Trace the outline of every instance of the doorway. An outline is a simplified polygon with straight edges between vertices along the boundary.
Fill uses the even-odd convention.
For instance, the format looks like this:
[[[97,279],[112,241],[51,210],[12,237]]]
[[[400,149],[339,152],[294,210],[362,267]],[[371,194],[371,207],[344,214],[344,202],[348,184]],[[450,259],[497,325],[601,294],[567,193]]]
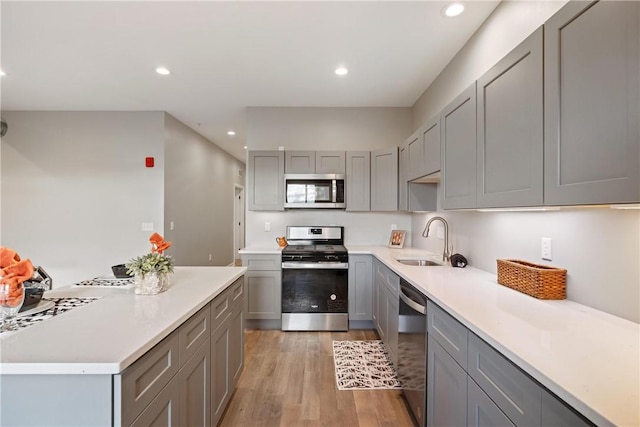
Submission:
[[[241,265],[241,261],[239,253],[240,249],[244,248],[245,244],[245,206],[244,187],[238,184],[234,184],[234,200],[233,204],[234,208],[234,253],[233,257],[235,265]]]

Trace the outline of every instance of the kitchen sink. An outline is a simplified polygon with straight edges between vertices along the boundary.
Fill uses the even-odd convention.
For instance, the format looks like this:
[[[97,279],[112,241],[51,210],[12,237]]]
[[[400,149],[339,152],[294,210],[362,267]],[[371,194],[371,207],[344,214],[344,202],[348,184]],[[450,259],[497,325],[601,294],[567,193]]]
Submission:
[[[399,258],[395,260],[405,265],[418,266],[441,266],[441,264],[435,262],[430,260],[424,259],[414,259],[416,258],[409,259]]]

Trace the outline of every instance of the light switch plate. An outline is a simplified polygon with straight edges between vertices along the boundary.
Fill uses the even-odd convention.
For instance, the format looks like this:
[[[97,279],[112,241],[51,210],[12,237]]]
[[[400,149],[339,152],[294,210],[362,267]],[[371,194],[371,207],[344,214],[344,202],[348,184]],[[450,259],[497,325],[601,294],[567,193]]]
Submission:
[[[265,222],[265,229],[264,227],[265,232],[267,232],[271,231],[271,226],[270,222]]]
[[[541,258],[544,260],[551,261],[552,259],[552,239],[547,237],[543,237],[541,240]]]

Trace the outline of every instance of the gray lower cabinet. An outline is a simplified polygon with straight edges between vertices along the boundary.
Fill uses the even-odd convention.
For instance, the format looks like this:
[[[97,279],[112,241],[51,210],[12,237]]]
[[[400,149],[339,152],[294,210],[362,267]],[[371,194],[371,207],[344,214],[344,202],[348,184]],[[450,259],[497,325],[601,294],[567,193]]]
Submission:
[[[211,392],[212,396],[211,401],[212,417],[213,425],[217,425],[231,396],[231,384],[229,371],[230,355],[230,336],[229,321],[227,319],[215,330],[211,338]]]
[[[640,59],[639,37],[640,3],[633,1],[576,2],[570,2],[550,18],[544,25],[544,109],[545,135],[544,196],[546,205],[597,204],[636,202],[640,200],[639,150],[640,144]]]
[[[371,211],[398,211],[398,147],[392,147],[371,152]]]
[[[372,258],[370,255],[349,255],[348,287],[349,317],[349,321],[365,321],[372,320],[373,273]]]
[[[176,427],[184,425],[179,418],[180,412],[180,390],[178,378],[174,378],[156,395],[152,401],[142,412],[131,425],[131,427]]]
[[[281,255],[279,254],[242,254],[242,259],[243,265],[248,267],[248,271],[245,274],[245,302],[246,308],[245,313],[246,319],[275,320],[281,320],[281,286],[282,280],[281,259]]]
[[[355,151],[346,153],[346,211],[370,211],[371,207],[370,203],[371,189],[371,153],[368,151]]]
[[[284,151],[249,151],[247,167],[248,175],[248,210],[259,211],[284,211],[284,178],[285,162]]]
[[[471,378],[468,378],[467,385],[467,426],[472,427],[513,427],[514,425],[498,407],[482,390]]]
[[[496,207],[537,206],[543,204],[543,28],[541,27],[477,80],[477,207]]]
[[[392,362],[397,366],[398,331],[399,309],[398,295],[399,289],[399,276],[394,273],[378,260],[374,260],[374,287],[377,295],[374,301],[374,306],[375,318],[374,322],[379,335],[384,343]]]
[[[441,158],[442,172],[441,177],[443,189],[442,194],[442,207],[445,209],[476,208],[476,84],[475,82],[443,109],[440,119],[441,145],[442,144]]]
[[[467,373],[444,349],[429,333],[428,337],[427,356],[427,407],[426,426],[433,427],[465,426],[467,422]]]
[[[231,388],[234,389],[244,369],[244,314],[243,303],[239,303],[232,311],[229,328],[230,330],[229,344],[231,356],[229,363],[229,373],[232,385]]]
[[[564,427],[568,426],[577,427],[584,427],[592,425],[576,412],[554,396],[544,390],[542,394],[541,415],[541,427]]]
[[[178,374],[179,398],[179,415],[180,421],[179,425],[196,427],[199,426],[206,427],[211,425],[211,383],[209,380],[211,364],[211,353],[210,338],[208,335],[202,344],[180,370]]]

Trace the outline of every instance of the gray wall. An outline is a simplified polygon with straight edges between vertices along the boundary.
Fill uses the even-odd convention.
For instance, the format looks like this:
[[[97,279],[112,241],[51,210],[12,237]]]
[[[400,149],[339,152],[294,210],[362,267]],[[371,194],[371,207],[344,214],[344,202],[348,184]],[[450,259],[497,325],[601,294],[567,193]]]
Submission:
[[[604,208],[570,209],[553,212],[443,212],[450,225],[450,233],[455,252],[465,254],[473,267],[496,273],[496,258],[515,258],[562,267],[568,270],[567,290],[569,299],[636,322],[640,322],[640,210],[623,211]],[[425,120],[438,113],[440,109],[532,32],[566,2],[502,2],[486,22],[419,99],[413,109],[413,127],[417,128]],[[437,253],[442,251],[442,240],[434,238],[423,239],[420,235],[430,214],[414,214],[412,222],[413,244]],[[540,260],[541,237],[551,237],[553,244],[553,261],[547,262]]]
[[[152,222],[158,232],[163,233],[163,181],[164,177],[163,116],[162,112],[25,112],[2,111],[10,129],[1,142],[1,205],[0,244],[16,249],[20,255],[45,268],[53,278],[56,287],[110,272],[110,267],[149,250],[148,237],[151,232],[141,231],[141,222]],[[147,156],[155,156],[156,168],[146,168],[144,161]]]
[[[342,150],[346,151],[371,150],[399,145],[410,133],[412,117],[410,108],[323,108],[249,107],[247,111],[247,144],[250,150],[277,150],[279,146],[284,146],[285,150]],[[317,211],[294,210],[283,212],[261,212],[247,211],[246,246],[276,247],[275,237],[285,235],[287,225],[339,225],[345,227],[346,244],[366,244],[387,245],[393,223],[399,229],[410,230],[411,216],[406,213],[355,213],[340,211],[321,212]],[[271,231],[265,232],[265,222],[271,222]],[[408,235],[404,245],[410,245],[410,239]]]
[[[233,261],[233,210],[234,184],[244,185],[244,164],[172,116],[165,114],[165,219],[164,226],[166,239],[172,242],[172,248],[168,251],[179,265],[227,265]],[[170,222],[174,222],[174,230],[170,230]]]
[[[226,265],[233,260],[233,185],[244,181],[243,164],[165,112],[29,112],[3,111],[2,115],[9,124],[9,131],[1,142],[0,244],[13,248],[36,265],[42,265],[52,276],[56,287],[111,273],[110,267],[149,251],[148,238],[152,232],[140,230],[142,222],[153,223],[154,229],[174,244],[168,253],[174,253],[177,265]],[[155,157],[155,168],[145,168],[145,157]],[[174,221],[175,231],[169,230],[169,221]]]

